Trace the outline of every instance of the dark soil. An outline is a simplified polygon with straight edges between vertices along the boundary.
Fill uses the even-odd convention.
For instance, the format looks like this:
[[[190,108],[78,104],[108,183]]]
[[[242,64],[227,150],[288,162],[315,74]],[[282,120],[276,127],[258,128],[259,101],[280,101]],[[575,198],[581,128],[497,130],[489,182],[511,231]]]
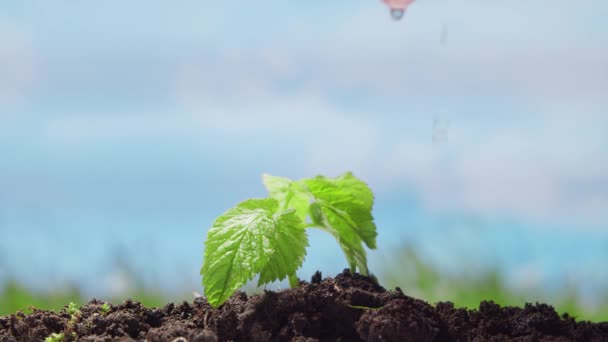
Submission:
[[[608,341],[608,323],[577,322],[566,315],[560,317],[551,306],[544,304],[526,304],[524,308],[502,307],[492,302],[481,302],[478,310],[455,309],[451,303],[442,303],[432,306],[423,301],[404,295],[401,290],[387,291],[371,278],[345,272],[335,277],[322,280],[319,272],[313,276],[311,283],[304,282],[297,288],[251,296],[238,292],[218,309],[212,309],[205,299],[199,298],[190,303],[169,304],[162,308],[149,309],[136,302],[130,301],[114,306],[106,314],[101,311],[102,302],[95,300],[89,302],[74,318],[64,311],[60,313],[36,310],[29,314],[20,313],[0,318],[0,341],[41,341],[52,333],[64,333],[65,341],[188,341],[298,341],[302,342],[323,341]]]

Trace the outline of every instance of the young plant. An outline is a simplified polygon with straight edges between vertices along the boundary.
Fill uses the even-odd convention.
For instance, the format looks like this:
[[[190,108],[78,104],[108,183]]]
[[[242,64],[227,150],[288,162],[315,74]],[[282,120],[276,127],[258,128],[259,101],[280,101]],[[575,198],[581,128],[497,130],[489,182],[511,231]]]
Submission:
[[[78,307],[75,303],[71,302],[68,304],[67,311],[71,316],[68,324],[72,325],[76,323],[81,317],[82,314]]]
[[[52,334],[45,338],[44,341],[45,342],[60,342],[64,341],[64,334],[62,333],[52,333]]]
[[[66,332],[68,333],[67,337],[71,337],[71,340],[77,340],[77,335],[73,330],[75,325],[81,317],[82,313],[74,302],[70,302],[65,310],[70,316],[68,323],[64,332],[58,333],[53,333],[48,336],[44,339],[44,342],[62,342],[66,340]]]
[[[73,302],[70,302],[68,305],[67,310],[68,314],[69,314],[73,317],[80,315],[80,310],[79,310],[77,305]]]
[[[63,342],[67,340],[66,338],[66,334],[62,332],[63,333],[53,333],[45,338],[43,342]],[[71,337],[70,342],[71,340],[76,341],[77,339],[77,335],[75,332],[71,332],[68,336]]]
[[[104,302],[101,306],[100,308],[102,313],[105,315],[109,313],[111,309],[110,305],[106,302]]]
[[[371,213],[374,200],[373,194],[366,184],[348,172],[336,178],[320,176],[296,180],[263,174],[263,182],[270,196],[263,199],[250,199],[240,203],[217,218],[209,230],[205,244],[204,260],[201,272],[205,296],[212,307],[217,307],[227,300],[233,293],[259,274],[258,286],[288,277],[291,287],[299,285],[296,270],[303,264],[308,244],[305,228],[317,228],[327,232],[335,238],[343,252],[352,271],[368,276],[367,258],[363,243],[370,249],[376,249],[376,227]]]

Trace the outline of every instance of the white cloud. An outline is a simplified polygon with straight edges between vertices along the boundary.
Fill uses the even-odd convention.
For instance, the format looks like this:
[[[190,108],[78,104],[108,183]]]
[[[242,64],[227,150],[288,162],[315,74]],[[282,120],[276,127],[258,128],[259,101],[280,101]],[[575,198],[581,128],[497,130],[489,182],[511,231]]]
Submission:
[[[575,223],[604,224],[607,220],[604,206],[608,200],[608,188],[597,187],[608,182],[606,170],[608,159],[602,156],[606,143],[600,130],[606,123],[604,117],[591,110],[574,117],[571,110],[558,111],[555,97],[532,107],[541,114],[515,115],[510,119],[490,114],[477,120],[474,114],[464,115],[452,114],[448,142],[438,146],[431,143],[433,117],[424,114],[396,120],[380,116],[358,115],[337,109],[318,93],[323,89],[305,89],[290,93],[283,93],[272,85],[272,78],[243,67],[243,60],[230,60],[230,65],[237,66],[235,74],[226,74],[221,78],[217,76],[222,68],[187,67],[179,73],[177,91],[181,103],[186,105],[197,120],[199,126],[228,133],[279,137],[287,131],[291,142],[307,151],[307,172],[333,174],[349,169],[376,184],[384,192],[402,184],[415,189],[426,206],[432,210],[462,210],[486,216],[503,215],[544,222],[553,222],[568,219]],[[397,125],[404,127],[400,141],[390,147],[388,132]],[[594,183],[595,191],[578,193],[577,189]],[[265,70],[264,63],[257,61],[251,68]]]
[[[176,68],[173,94],[179,109],[174,115],[140,115],[62,119],[49,127],[51,136],[86,139],[122,136],[155,136],[211,131],[271,139],[304,152],[308,172],[334,174],[350,169],[387,191],[401,184],[415,189],[426,206],[434,210],[465,210],[482,215],[507,215],[546,222],[568,219],[575,223],[605,224],[608,220],[605,207],[608,202],[606,140],[602,131],[607,124],[603,110],[608,104],[603,92],[608,86],[608,48],[581,37],[587,32],[576,25],[591,9],[562,0],[554,2],[512,4],[448,2],[443,9],[438,3],[416,2],[403,22],[393,23],[381,7],[364,7],[350,19],[341,23],[314,42],[286,41],[284,45],[245,46],[223,50],[211,61],[184,62]],[[400,105],[408,116],[414,107],[422,112],[413,117],[389,118],[382,111],[364,114],[345,109],[332,102],[331,92],[362,88],[377,104]],[[431,143],[433,116],[440,109],[451,117],[448,142],[438,146]],[[519,112],[507,117],[494,99],[502,96],[511,99]],[[449,23],[448,47],[440,47],[439,38],[443,22]],[[304,80],[289,91],[281,85],[281,81]],[[394,127],[398,123],[406,128],[396,136]],[[496,112],[481,113],[482,107]],[[428,106],[415,106],[423,100]],[[449,104],[459,102],[458,108]]]
[[[507,216],[535,221],[595,226],[604,230],[608,221],[608,159],[605,154],[606,140],[599,127],[605,127],[607,123],[605,117],[588,115],[573,119],[557,115],[542,115],[526,122],[507,121],[502,123],[496,118],[488,120],[494,123],[492,130],[495,134],[479,141],[476,135],[483,123],[458,128],[458,118],[453,119],[454,129],[446,146],[440,149],[435,148],[428,144],[417,144],[406,139],[398,145],[394,146],[392,156],[386,161],[387,177],[384,181],[390,184],[406,184],[417,190],[426,206],[432,210],[462,210],[487,216]]]
[[[271,82],[284,75],[290,75],[295,72],[289,58],[279,55],[268,55],[264,49],[258,55],[255,51],[252,56],[245,53],[232,55],[247,57],[221,59],[228,65],[206,67],[189,64],[181,66],[177,71],[176,99],[195,118],[200,127],[236,134],[250,134],[260,136],[272,136],[285,143],[304,148],[308,154],[308,163],[311,169],[331,172],[343,172],[344,165],[352,166],[363,162],[371,156],[378,138],[378,129],[370,118],[358,118],[330,104],[327,98],[321,94],[322,89],[304,88],[292,91],[283,91]],[[339,171],[335,170],[331,161],[337,158],[344,163]],[[234,75],[226,70],[236,70]]]
[[[106,115],[99,115],[75,116],[59,118],[50,120],[44,130],[44,135],[49,142],[58,143],[66,143],[71,144],[93,142],[102,142],[118,138],[164,137],[185,134],[192,132],[187,122],[180,121],[168,115],[158,115],[136,114],[130,113],[121,115],[114,113],[110,113]]]
[[[361,118],[331,104],[326,96],[322,95],[320,89],[308,88],[286,91],[274,85],[273,78],[291,74],[293,70],[288,58],[268,55],[266,49],[252,54],[229,51],[223,55],[219,64],[183,63],[176,69],[173,92],[176,108],[172,114],[162,113],[148,114],[114,114],[65,117],[52,120],[46,128],[45,134],[50,141],[67,143],[100,142],[110,139],[136,137],[197,136],[202,140],[208,132],[220,133],[227,136],[250,137],[254,145],[259,139],[275,142],[280,149],[294,148],[294,158],[303,159],[311,173],[338,173],[366,164],[373,156],[379,137],[379,127],[369,118]]]
[[[384,9],[374,5],[364,6],[349,19],[339,23],[318,40],[318,44],[296,50],[298,63],[309,66],[311,73],[308,77],[313,86],[328,88],[362,88],[371,93],[387,96],[392,99],[406,99],[410,102],[451,96],[473,98],[483,95],[515,97],[526,101],[561,96],[581,104],[591,100],[607,104],[603,94],[608,85],[608,41],[602,41],[601,37],[591,38],[600,31],[587,18],[598,9],[588,6],[559,0],[518,3],[504,3],[472,1],[415,2],[404,21],[395,23],[380,13]],[[444,48],[440,43],[441,30],[445,23],[448,29],[448,43]]]
[[[416,190],[425,206],[431,210],[461,210],[485,216],[502,215],[537,221],[600,225],[608,221],[605,208],[608,201],[608,160],[605,156],[606,142],[601,128],[607,126],[605,117],[592,109],[575,117],[571,107],[559,112],[559,105],[550,101],[534,103],[538,113],[512,115],[512,119],[491,114],[484,117],[477,114],[448,114],[450,125],[447,142],[437,145],[432,144],[432,115],[422,114],[394,119],[380,115],[354,113],[332,105],[319,88],[304,87],[293,91],[286,91],[274,85],[272,77],[292,72],[292,66],[273,69],[272,59],[251,59],[236,51],[222,59],[227,64],[210,65],[191,63],[177,69],[175,81],[175,99],[181,109],[174,115],[80,118],[64,119],[52,125],[48,131],[55,137],[86,139],[122,136],[155,136],[192,134],[209,131],[267,139],[292,147],[305,159],[307,173],[337,174],[350,169],[385,192],[404,185]],[[396,126],[403,127],[397,142],[393,141]]]
[[[38,68],[35,51],[32,44],[32,40],[24,27],[4,17],[0,17],[0,59],[0,107],[13,105],[19,102],[27,93],[37,75]],[[3,115],[9,111],[3,110]]]

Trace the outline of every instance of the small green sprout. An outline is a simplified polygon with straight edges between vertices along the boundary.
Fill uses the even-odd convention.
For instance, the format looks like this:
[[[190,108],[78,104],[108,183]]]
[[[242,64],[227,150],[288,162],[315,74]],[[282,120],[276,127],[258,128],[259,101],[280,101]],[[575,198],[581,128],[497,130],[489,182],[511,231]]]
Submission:
[[[65,332],[69,332],[71,337],[76,341],[77,335],[75,331],[71,331],[74,327],[74,326],[81,317],[82,313],[74,302],[70,302],[65,310],[70,315],[70,319],[66,328],[63,333],[53,333],[45,338],[44,342],[60,342],[64,341],[65,337]]]
[[[104,302],[101,306],[101,310],[104,315],[108,313],[111,309],[110,305],[106,302]]]
[[[62,333],[52,333],[52,334],[45,338],[44,342],[62,342],[64,339],[64,334]]]
[[[75,303],[71,302],[68,304],[67,311],[71,317],[69,321],[69,324],[73,325],[74,324],[80,319],[82,314],[78,307]]]
[[[218,307],[236,291],[259,274],[258,286],[287,278],[292,288],[300,284],[295,272],[303,264],[308,244],[305,228],[317,228],[327,232],[335,238],[343,252],[352,271],[368,276],[367,257],[363,244],[372,249],[376,248],[376,227],[371,213],[374,200],[372,192],[366,184],[348,172],[337,178],[329,178],[322,176],[295,181],[282,177],[263,175],[263,182],[269,193],[269,197],[262,199],[250,199],[240,203],[217,218],[209,230],[205,244],[204,261],[201,269],[202,283],[208,302],[214,307]]]
[[[73,316],[79,312],[78,306],[73,302],[70,302],[68,305],[67,312],[72,316]]]

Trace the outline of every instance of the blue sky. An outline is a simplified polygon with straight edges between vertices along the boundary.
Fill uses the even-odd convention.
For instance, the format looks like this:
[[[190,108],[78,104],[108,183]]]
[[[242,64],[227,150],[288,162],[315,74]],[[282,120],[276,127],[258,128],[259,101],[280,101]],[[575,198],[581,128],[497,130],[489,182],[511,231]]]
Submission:
[[[464,233],[464,228],[451,228],[463,245],[449,251],[455,255],[470,253],[468,246],[497,252],[513,271],[533,268],[541,274],[586,269],[591,271],[608,249],[608,4],[600,0],[577,2],[539,0],[534,2],[416,1],[401,22],[393,22],[381,1],[302,2],[266,1],[262,7],[252,2],[182,1],[178,4],[114,0],[85,4],[70,1],[5,1],[0,5],[0,228],[10,236],[4,240],[3,253],[12,258],[24,252],[18,242],[28,238],[39,251],[11,266],[10,271],[28,279],[29,268],[51,269],[56,278],[94,278],[111,258],[115,245],[129,249],[167,251],[162,267],[196,280],[206,227],[216,215],[248,196],[264,196],[259,177],[264,172],[298,178],[318,174],[336,175],[349,169],[369,183],[377,194],[376,215],[388,233],[380,241],[390,245],[396,238],[411,239],[446,263],[454,256],[446,251],[448,228],[466,226],[469,218],[483,223],[481,234]],[[44,249],[50,242],[62,247],[62,262],[51,263]],[[323,266],[325,248],[312,251],[307,271]],[[447,141],[433,142],[434,120],[447,127]],[[132,263],[147,269],[154,252],[137,252]],[[85,240],[99,241],[100,246],[81,246]],[[441,44],[443,27],[448,38]]]

